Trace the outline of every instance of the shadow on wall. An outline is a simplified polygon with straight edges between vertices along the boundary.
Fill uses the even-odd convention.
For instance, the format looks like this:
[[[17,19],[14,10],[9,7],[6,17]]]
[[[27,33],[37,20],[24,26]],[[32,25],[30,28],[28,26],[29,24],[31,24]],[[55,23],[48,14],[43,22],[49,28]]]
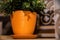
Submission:
[[[10,22],[10,17],[8,16],[6,16],[3,21],[3,30],[2,34],[4,35],[8,35],[13,34],[13,33]]]

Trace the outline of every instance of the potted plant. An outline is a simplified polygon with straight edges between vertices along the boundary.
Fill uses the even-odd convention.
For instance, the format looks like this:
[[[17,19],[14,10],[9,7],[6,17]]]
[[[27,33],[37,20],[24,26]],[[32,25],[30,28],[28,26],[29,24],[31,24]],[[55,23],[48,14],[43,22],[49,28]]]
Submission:
[[[11,22],[12,27],[14,35],[33,35],[34,30],[35,28],[37,15],[39,11],[42,11],[45,7],[44,1],[42,0],[10,0],[12,1],[5,2],[1,7],[2,9],[0,10],[4,9],[3,10],[6,14],[10,16]]]

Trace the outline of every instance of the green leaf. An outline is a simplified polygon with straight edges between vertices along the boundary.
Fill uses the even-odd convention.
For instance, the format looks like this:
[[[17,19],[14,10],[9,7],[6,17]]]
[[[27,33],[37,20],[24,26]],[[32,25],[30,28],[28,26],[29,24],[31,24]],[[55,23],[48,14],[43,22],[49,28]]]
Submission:
[[[8,14],[9,14],[13,11],[18,10],[26,10],[35,11],[35,12],[43,10],[45,7],[44,0],[6,0],[6,3],[5,1],[1,2],[0,3],[0,10],[2,10],[3,12],[3,10]]]

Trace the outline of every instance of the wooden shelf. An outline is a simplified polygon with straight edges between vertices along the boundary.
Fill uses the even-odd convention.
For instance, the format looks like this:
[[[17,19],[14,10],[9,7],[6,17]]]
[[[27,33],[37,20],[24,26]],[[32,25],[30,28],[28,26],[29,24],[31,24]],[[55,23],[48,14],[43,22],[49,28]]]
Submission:
[[[43,38],[31,39],[14,39],[10,36],[0,36],[0,39],[3,40],[55,40],[55,38]]]

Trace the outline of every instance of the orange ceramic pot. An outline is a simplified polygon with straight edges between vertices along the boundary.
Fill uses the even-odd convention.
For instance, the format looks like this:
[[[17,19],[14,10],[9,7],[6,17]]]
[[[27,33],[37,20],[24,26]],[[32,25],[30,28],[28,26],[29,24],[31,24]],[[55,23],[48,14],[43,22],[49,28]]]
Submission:
[[[26,11],[20,10],[16,10],[18,11],[14,11],[11,17],[11,21],[13,32],[15,35],[32,35],[34,31],[36,22],[36,18],[37,16],[36,12]]]

